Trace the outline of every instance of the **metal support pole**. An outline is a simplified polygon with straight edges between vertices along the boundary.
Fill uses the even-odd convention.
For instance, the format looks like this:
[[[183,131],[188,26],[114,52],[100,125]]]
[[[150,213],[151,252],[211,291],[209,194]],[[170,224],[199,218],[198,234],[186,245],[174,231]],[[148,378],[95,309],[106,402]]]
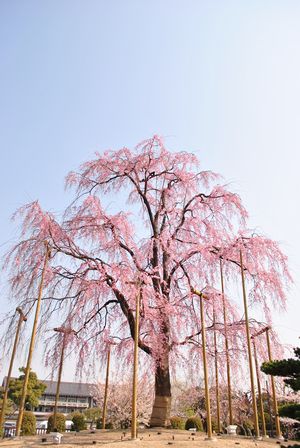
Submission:
[[[48,244],[49,243],[45,243],[45,252],[44,263],[42,271],[38,294],[36,310],[33,326],[26,367],[21,399],[19,407],[19,412],[16,427],[16,436],[20,435],[21,426],[23,418],[24,409],[28,383],[32,359],[35,342],[35,340],[39,315],[40,310],[44,279],[45,272],[48,260],[50,256],[50,250]]]
[[[217,338],[215,326],[215,310],[213,310],[213,314],[214,334],[214,342],[215,362],[215,378],[216,396],[217,416],[217,432],[219,433],[221,432],[220,415],[220,410],[219,389],[219,385],[218,364],[218,357],[217,342]]]
[[[106,420],[107,403],[108,395],[109,376],[110,364],[110,346],[109,344],[107,356],[106,376],[105,384],[104,401],[103,406],[102,425],[102,429],[105,430]]]
[[[260,406],[262,422],[262,435],[265,439],[267,437],[266,426],[265,422],[264,407],[262,397],[261,386],[260,379],[258,362],[257,355],[256,346],[254,337],[252,337],[253,347],[253,349],[255,364],[256,373],[258,390],[258,395]]]
[[[258,418],[256,401],[254,381],[254,377],[252,360],[251,347],[250,334],[249,325],[248,312],[246,292],[243,262],[242,252],[240,249],[240,263],[242,283],[243,298],[246,328],[247,342],[248,349],[249,365],[250,377],[251,387],[252,399],[254,419],[254,424],[255,434],[258,439],[259,437],[259,431]]]
[[[26,321],[27,319],[23,312],[18,306],[15,311],[19,313],[19,319],[15,336],[12,353],[11,356],[9,368],[6,379],[2,403],[2,408],[0,414],[0,430],[2,429],[4,421],[5,413],[5,408],[7,401],[9,386],[15,356],[20,334],[22,323]]]
[[[141,287],[139,282],[139,290],[136,297],[136,311],[135,322],[134,345],[134,354],[133,375],[133,379],[132,402],[132,412],[131,433],[131,439],[137,439],[137,392],[138,370],[138,349],[139,331],[140,297],[141,293],[140,289]]]
[[[273,399],[273,405],[275,422],[276,434],[276,438],[282,440],[283,438],[281,431],[280,424],[278,409],[276,394],[275,383],[274,378],[271,374],[271,384]],[[266,335],[268,351],[269,361],[270,363],[272,360],[271,347],[270,342],[269,331],[270,327],[266,327]]]
[[[224,325],[225,347],[226,358],[227,380],[227,392],[228,400],[229,420],[229,424],[233,426],[232,398],[231,387],[231,373],[230,368],[229,347],[227,329],[227,314],[225,301],[224,286],[223,268],[222,264],[222,260],[220,258],[220,265],[221,287],[222,292],[223,312]]]

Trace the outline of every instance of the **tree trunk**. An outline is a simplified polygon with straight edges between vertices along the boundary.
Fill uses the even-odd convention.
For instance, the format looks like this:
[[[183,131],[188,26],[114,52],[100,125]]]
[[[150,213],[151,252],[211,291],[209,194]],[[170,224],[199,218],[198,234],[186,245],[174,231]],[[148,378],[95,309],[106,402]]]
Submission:
[[[168,427],[170,424],[171,394],[171,388],[169,366],[169,358],[167,354],[160,364],[156,366],[155,377],[155,398],[152,411],[150,422],[150,427]]]

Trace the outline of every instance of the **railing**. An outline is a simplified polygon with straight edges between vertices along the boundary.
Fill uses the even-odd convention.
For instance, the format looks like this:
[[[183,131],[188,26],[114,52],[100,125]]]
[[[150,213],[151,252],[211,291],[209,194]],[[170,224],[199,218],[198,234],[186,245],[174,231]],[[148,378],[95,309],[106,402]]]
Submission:
[[[45,428],[37,428],[36,431],[36,435],[42,435],[47,433],[47,429]],[[70,428],[66,428],[64,432],[71,432],[71,429]]]
[[[58,403],[58,407],[88,407],[89,405],[89,403],[87,402],[83,403],[77,402],[71,402],[69,401],[65,402],[59,401]],[[55,405],[55,401],[53,400],[39,400],[39,405],[48,406],[53,406]]]
[[[6,438],[15,437],[16,432],[16,428],[4,428],[4,432],[3,437]]]
[[[4,438],[11,438],[15,437],[16,433],[16,428],[4,428]],[[37,428],[36,431],[36,435],[42,435],[47,433],[47,429],[45,428]],[[70,430],[69,428],[64,431],[66,432],[70,432]]]
[[[47,428],[37,428],[36,430],[36,434],[39,435],[46,434],[47,430]]]

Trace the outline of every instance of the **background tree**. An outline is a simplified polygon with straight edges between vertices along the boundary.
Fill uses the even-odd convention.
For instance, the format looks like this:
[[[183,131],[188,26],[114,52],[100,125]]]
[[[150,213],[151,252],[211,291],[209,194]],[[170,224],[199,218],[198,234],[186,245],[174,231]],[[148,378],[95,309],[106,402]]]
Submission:
[[[266,374],[276,376],[284,377],[285,384],[292,388],[295,392],[300,390],[300,347],[294,349],[295,357],[297,358],[290,358],[282,360],[276,360],[269,362],[264,362],[261,367],[261,370]]]
[[[39,405],[39,399],[42,395],[46,389],[46,385],[42,381],[38,380],[37,376],[35,372],[31,371],[29,375],[29,379],[27,388],[27,392],[25,402],[25,406],[27,410],[32,410]],[[24,376],[25,368],[23,367],[18,370],[24,373],[16,379],[11,379],[9,386],[9,398],[17,405],[19,405],[22,393],[23,384],[24,380]]]
[[[6,403],[5,411],[5,415],[9,415],[9,414],[13,413],[14,409],[14,404],[12,400],[8,399]],[[3,398],[4,388],[2,387],[0,387],[0,408],[2,408]]]
[[[150,424],[160,426],[168,424],[171,402],[170,369],[175,366],[178,359],[189,361],[193,358],[199,364],[201,354],[198,300],[193,293],[193,288],[205,290],[210,299],[206,305],[206,318],[208,329],[213,329],[213,309],[215,314],[217,330],[222,334],[222,297],[210,288],[219,283],[219,261],[224,260],[224,276],[229,279],[239,278],[239,251],[243,251],[245,272],[248,279],[252,302],[261,304],[270,323],[270,305],[284,304],[286,285],[290,279],[286,259],[275,242],[245,231],[247,214],[238,195],[231,192],[222,184],[220,176],[210,171],[200,171],[198,161],[194,155],[186,152],[171,152],[166,149],[161,138],[155,136],[137,145],[134,151],[126,148],[116,151],[107,151],[82,165],[77,173],[71,172],[67,178],[67,186],[75,189],[75,197],[59,223],[52,214],[43,211],[37,202],[24,206],[17,215],[23,219],[21,240],[8,254],[6,265],[10,270],[10,282],[14,295],[19,298],[24,310],[29,310],[35,300],[36,288],[44,255],[42,242],[47,239],[52,249],[52,257],[46,273],[45,288],[48,292],[43,309],[45,323],[58,311],[65,320],[64,324],[76,329],[72,343],[78,347],[80,368],[88,355],[105,360],[109,338],[120,341],[115,351],[127,362],[132,355],[132,339],[134,332],[136,295],[141,294],[141,310],[139,347],[144,354],[144,363],[155,377],[155,397]],[[226,296],[232,352],[243,353],[244,328],[236,305]],[[102,201],[103,196],[114,193],[118,196],[118,206],[122,199],[128,200],[118,212],[109,213]],[[57,345],[52,352],[52,360],[57,359]],[[208,332],[208,346],[213,334]],[[239,356],[232,356],[237,365]]]
[[[98,407],[92,407],[94,408],[89,408],[83,411],[86,418],[90,423],[91,427],[96,423],[97,419],[99,419],[102,415],[102,409]]]
[[[184,383],[178,383],[173,384],[172,391],[172,415],[176,415],[184,417],[191,417],[195,415],[203,416],[205,413],[205,394],[204,389],[198,386],[191,386],[188,382]],[[212,404],[214,403],[212,399]]]
[[[131,423],[131,411],[132,389],[132,384],[129,378],[123,378],[123,380],[119,383],[114,382],[110,385],[108,397],[107,410],[107,423],[110,427],[117,428],[128,428]],[[151,415],[151,411],[153,402],[153,385],[144,376],[138,383],[137,407],[138,413],[137,417],[138,421],[143,423],[148,422]],[[96,390],[96,397],[97,401],[100,405],[100,410],[103,405],[104,389],[104,385],[100,384]]]

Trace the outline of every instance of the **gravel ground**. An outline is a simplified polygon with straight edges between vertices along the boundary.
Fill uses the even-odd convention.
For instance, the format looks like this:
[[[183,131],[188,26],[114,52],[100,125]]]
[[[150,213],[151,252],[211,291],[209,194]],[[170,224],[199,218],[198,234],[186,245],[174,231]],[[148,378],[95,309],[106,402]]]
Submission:
[[[67,433],[63,436],[61,446],[65,448],[95,446],[102,446],[106,448],[136,448],[137,446],[141,448],[164,448],[170,446],[176,448],[202,448],[206,447],[233,448],[273,448],[282,446],[286,447],[293,445],[293,442],[286,442],[278,443],[275,439],[270,440],[258,441],[247,438],[238,437],[230,438],[225,436],[217,437],[215,441],[206,441],[204,433],[197,433],[194,435],[186,431],[163,430],[141,430],[137,440],[130,440],[130,432],[123,433],[119,431],[103,431],[99,430],[94,433],[89,431],[85,431],[76,434],[72,433]],[[14,439],[6,439],[0,442],[0,447],[9,447],[13,448],[22,447],[39,447],[53,445],[51,436],[41,436],[25,437],[18,440]],[[42,437],[47,437],[47,442],[42,442]]]

